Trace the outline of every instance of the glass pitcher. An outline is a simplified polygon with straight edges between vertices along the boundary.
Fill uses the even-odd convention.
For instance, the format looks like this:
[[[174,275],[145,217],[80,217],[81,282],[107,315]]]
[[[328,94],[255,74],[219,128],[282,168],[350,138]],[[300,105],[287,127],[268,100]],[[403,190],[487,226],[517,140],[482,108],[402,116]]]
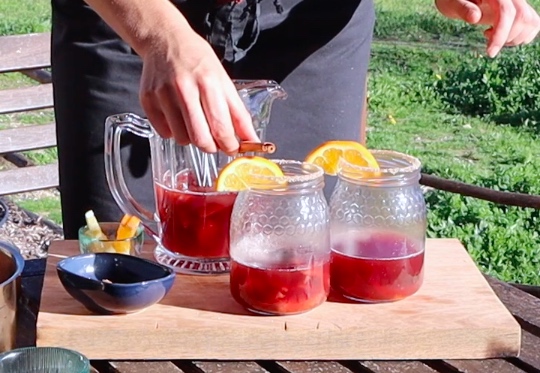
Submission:
[[[258,174],[250,175],[250,190],[240,192],[235,202],[231,220],[231,266],[230,283],[231,293],[236,301],[252,312],[263,314],[281,315],[301,313],[315,308],[326,300],[330,289],[330,239],[328,206],[323,194],[324,178],[322,169],[316,165],[295,161],[275,160],[285,175],[280,177],[265,176]]]
[[[342,159],[339,163],[338,180],[329,202],[332,248],[331,271],[331,286],[334,291],[349,299],[366,302],[381,302],[398,300],[411,295],[419,289],[423,280],[424,252],[426,229],[426,206],[419,182],[421,165],[418,159],[408,155],[392,151],[373,150],[372,154],[377,160],[380,166],[379,170],[355,166]]]
[[[156,260],[178,272],[198,274],[213,274],[229,272],[229,234],[230,216],[237,193],[216,192],[214,188],[215,179],[222,168],[235,158],[220,152],[209,154],[192,145],[183,146],[176,143],[174,139],[163,139],[156,132],[149,121],[133,114],[118,114],[107,118],[105,128],[105,166],[107,179],[112,195],[122,211],[139,217],[145,226],[152,234],[158,244],[154,252]],[[149,138],[154,189],[156,204],[156,213],[149,211],[134,199],[128,189],[121,169],[120,150],[120,139],[123,131],[128,131],[142,137]],[[264,141],[266,128],[270,117],[271,106],[275,98],[286,98],[286,93],[276,82],[263,80],[253,81],[234,81],[239,94],[251,114],[254,127],[260,139]],[[151,228],[157,223],[157,232]]]

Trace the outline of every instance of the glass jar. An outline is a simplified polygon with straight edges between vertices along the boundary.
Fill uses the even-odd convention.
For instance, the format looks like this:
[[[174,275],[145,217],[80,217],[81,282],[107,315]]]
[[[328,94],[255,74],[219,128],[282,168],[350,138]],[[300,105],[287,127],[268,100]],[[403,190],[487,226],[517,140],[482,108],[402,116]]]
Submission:
[[[319,305],[327,299],[330,287],[329,263],[330,259],[330,239],[328,206],[323,194],[324,178],[322,169],[315,165],[296,161],[276,160],[284,174],[283,178],[251,174],[252,189],[238,193],[231,217],[230,244],[231,267],[230,286],[234,299],[250,311],[261,314],[281,315],[302,313]]]
[[[378,162],[381,169],[372,169],[353,165],[342,158],[339,163],[338,180],[329,202],[332,250],[331,261],[331,286],[336,293],[353,300],[367,302],[381,302],[398,300],[414,294],[421,286],[423,279],[424,255],[426,228],[426,205],[419,182],[421,165],[418,159],[408,155],[392,151],[373,150],[372,153]]]

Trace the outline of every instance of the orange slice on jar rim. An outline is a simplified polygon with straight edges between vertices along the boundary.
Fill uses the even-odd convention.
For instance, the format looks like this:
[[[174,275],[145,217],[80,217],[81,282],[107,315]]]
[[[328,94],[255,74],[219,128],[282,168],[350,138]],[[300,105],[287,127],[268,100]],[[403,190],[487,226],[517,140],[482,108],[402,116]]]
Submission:
[[[262,157],[254,156],[246,156],[237,158],[224,167],[219,174],[216,183],[216,190],[222,192],[229,192],[240,191],[252,188],[263,189],[272,189],[278,186],[283,186],[283,182],[278,179],[283,178],[284,174],[279,165],[272,161]]]
[[[317,147],[306,157],[305,162],[312,163],[321,167],[327,175],[337,175],[339,166],[339,161],[342,157],[350,164],[354,166],[376,169],[380,168],[378,163],[375,158],[368,149],[358,142],[354,141],[338,140],[326,142]]]

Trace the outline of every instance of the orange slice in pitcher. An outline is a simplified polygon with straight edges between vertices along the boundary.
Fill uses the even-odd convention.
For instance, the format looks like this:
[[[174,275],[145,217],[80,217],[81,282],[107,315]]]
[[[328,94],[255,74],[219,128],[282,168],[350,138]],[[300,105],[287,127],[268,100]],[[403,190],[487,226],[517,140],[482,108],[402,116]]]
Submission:
[[[306,162],[315,164],[323,168],[324,172],[329,175],[336,175],[338,171],[338,163],[340,158],[342,157],[350,163],[357,166],[373,168],[379,169],[379,164],[369,150],[360,143],[353,141],[329,141],[322,144],[311,152],[305,159]]]
[[[270,189],[276,187],[276,182],[273,177],[278,178],[284,176],[283,172],[277,164],[268,159],[256,156],[250,157],[238,157],[222,169],[216,182],[216,190],[221,192],[226,191],[238,191],[245,190],[255,185],[258,189]],[[257,177],[259,175],[264,177]]]
[[[120,224],[117,230],[116,237],[117,240],[125,240],[133,237],[136,233],[140,223],[140,219],[134,216],[127,214],[125,214],[122,219]],[[124,254],[130,254],[131,243],[127,241],[123,242],[114,242],[114,247],[116,252]]]

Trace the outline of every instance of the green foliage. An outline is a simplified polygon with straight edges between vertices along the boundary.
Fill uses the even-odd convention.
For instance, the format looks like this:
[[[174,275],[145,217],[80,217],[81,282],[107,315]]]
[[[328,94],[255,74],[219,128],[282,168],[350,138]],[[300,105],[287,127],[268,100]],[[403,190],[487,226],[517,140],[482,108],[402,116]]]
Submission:
[[[46,0],[2,0],[0,3],[0,35],[9,35],[40,32],[45,32],[50,30],[50,18],[51,16],[50,1]]]
[[[540,145],[537,134],[524,131],[523,127],[501,126],[484,115],[466,115],[457,110],[445,112],[444,108],[448,106],[436,88],[442,78],[451,86],[448,76],[462,65],[474,66],[478,58],[476,53],[434,49],[429,50],[376,44],[373,49],[369,91],[370,96],[368,144],[369,148],[390,148],[417,156],[422,161],[424,172],[498,190],[527,193],[540,195],[540,180],[537,175],[540,168]],[[482,270],[507,281],[534,284],[540,284],[540,219],[538,210],[496,205],[485,201],[439,191],[431,191],[426,195],[429,221],[428,233],[429,237],[455,237],[462,241]],[[505,53],[522,53],[517,49]],[[454,85],[459,86],[462,81],[456,80]],[[395,119],[395,124],[388,117]]]
[[[25,152],[24,153],[25,156],[34,163],[43,165],[44,164],[50,164],[56,161],[58,156],[56,148],[50,148],[41,150]]]
[[[496,205],[483,201],[450,193],[437,191],[429,193],[426,197],[428,208],[428,237],[457,237],[466,246],[478,265],[487,273],[494,275],[506,281],[525,283],[540,284],[540,226],[539,210]]]
[[[444,77],[435,84],[435,89],[451,112],[458,112],[466,115],[481,116],[498,123],[514,125],[523,125],[537,131],[540,127],[540,61],[538,57],[540,53],[540,46],[518,48],[504,53],[496,59],[478,58],[465,58],[453,69],[448,71]]]

